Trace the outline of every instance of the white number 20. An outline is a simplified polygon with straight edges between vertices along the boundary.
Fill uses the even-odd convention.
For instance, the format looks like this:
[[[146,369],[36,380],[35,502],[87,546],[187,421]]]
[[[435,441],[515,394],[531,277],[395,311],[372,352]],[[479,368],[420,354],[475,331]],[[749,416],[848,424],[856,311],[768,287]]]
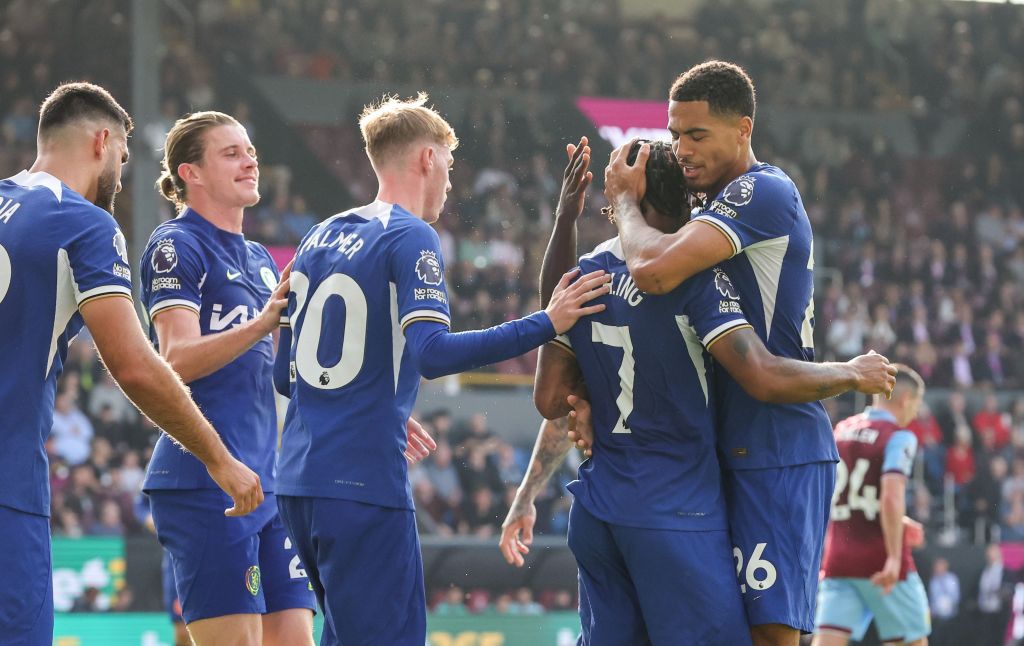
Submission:
[[[757,543],[746,566],[745,575],[746,583],[741,583],[740,589],[742,593],[746,593],[747,589],[758,590],[765,590],[769,588],[776,582],[777,576],[776,568],[770,561],[761,558],[768,543]],[[739,547],[734,547],[733,554],[736,564],[737,577],[740,578],[743,571],[743,554]],[[763,578],[756,577],[759,570],[764,572]]]

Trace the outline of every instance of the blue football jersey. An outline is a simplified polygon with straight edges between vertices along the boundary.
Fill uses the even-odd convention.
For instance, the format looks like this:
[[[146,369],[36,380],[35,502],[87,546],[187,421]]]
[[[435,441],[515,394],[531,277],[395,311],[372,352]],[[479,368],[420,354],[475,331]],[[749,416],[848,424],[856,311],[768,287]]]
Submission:
[[[337,498],[396,508],[413,509],[405,458],[406,424],[417,395],[420,379],[406,347],[403,329],[414,321],[429,320],[449,325],[450,319],[439,238],[430,226],[398,205],[380,201],[333,216],[312,229],[300,243],[291,276],[291,296],[288,312],[293,338],[290,351],[291,395],[282,437],[277,494]]]
[[[189,208],[176,218],[161,224],[155,229],[141,258],[142,302],[150,320],[161,312],[173,308],[185,308],[198,313],[202,335],[218,334],[256,317],[268,301],[279,277],[275,262],[264,247],[237,234],[222,230]],[[276,408],[272,381],[273,355],[273,336],[267,335],[236,359],[213,373],[188,383],[193,400],[218,432],[230,452],[259,475],[265,491],[274,492],[274,465],[277,440]],[[144,489],[205,489],[218,487],[200,461],[163,433],[156,444],[144,484]],[[155,326],[150,324],[150,340],[159,347]]]
[[[574,351],[589,392],[594,433],[593,456],[583,464],[569,490],[590,513],[607,522],[640,528],[690,530],[719,530],[727,527],[719,464],[716,454],[714,392],[711,381],[712,363],[706,349],[728,332],[747,325],[730,278],[718,268],[701,272],[667,294],[658,296],[639,292],[629,274],[618,238],[613,238],[580,259],[582,274],[601,269],[613,274],[612,293],[593,302],[607,304],[605,311],[581,319],[569,332],[556,340]]]
[[[0,381],[0,408],[3,412],[0,459],[0,505],[33,514],[50,515],[50,498],[48,462],[44,445],[52,426],[56,382],[62,370],[69,345],[84,325],[79,309],[87,300],[113,295],[132,297],[126,241],[110,214],[91,203],[48,173],[24,171],[0,182],[0,331],[0,354],[3,358],[4,374]]]
[[[694,219],[712,225],[730,239],[735,255],[721,265],[732,278],[741,298],[744,313],[771,354],[813,362],[813,240],[810,224],[797,188],[790,178],[778,168],[761,162],[728,184]],[[735,469],[781,467],[838,459],[830,421],[820,402],[780,405],[761,403],[750,396],[725,370],[715,373],[719,389],[719,447],[725,468]]]

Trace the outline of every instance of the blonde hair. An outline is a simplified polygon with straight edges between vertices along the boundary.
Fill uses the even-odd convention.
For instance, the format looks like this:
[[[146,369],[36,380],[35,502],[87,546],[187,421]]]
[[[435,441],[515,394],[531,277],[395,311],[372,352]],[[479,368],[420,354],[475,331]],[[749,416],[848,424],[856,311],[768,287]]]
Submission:
[[[197,163],[201,161],[205,151],[205,142],[204,133],[211,128],[223,125],[241,125],[235,118],[224,113],[213,111],[202,111],[189,114],[177,120],[166,136],[164,148],[164,156],[161,162],[162,171],[156,183],[157,190],[180,211],[184,208],[187,198],[187,187],[178,173],[178,166],[183,163]]]
[[[392,159],[409,145],[423,139],[442,145],[448,145],[451,150],[457,148],[459,141],[452,127],[435,109],[425,106],[429,96],[421,90],[416,97],[404,100],[395,95],[385,95],[378,101],[365,106],[359,118],[359,124],[366,151],[374,168]]]

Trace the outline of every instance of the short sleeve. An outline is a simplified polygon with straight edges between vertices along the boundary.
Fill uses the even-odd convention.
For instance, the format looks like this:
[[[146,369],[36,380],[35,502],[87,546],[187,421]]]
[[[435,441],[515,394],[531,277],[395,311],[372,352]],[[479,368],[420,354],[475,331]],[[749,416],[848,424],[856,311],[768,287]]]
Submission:
[[[132,297],[131,276],[125,237],[111,216],[104,211],[98,215],[92,212],[83,215],[89,223],[66,249],[72,274],[76,300],[79,307],[90,299],[116,294]]]
[[[705,348],[710,349],[715,342],[730,332],[743,327],[751,327],[741,309],[739,294],[729,277],[722,269],[716,267],[697,274],[687,282],[690,288],[685,309],[690,322]]]
[[[449,303],[444,278],[444,263],[437,234],[429,225],[417,220],[398,235],[390,257],[390,267],[396,294],[400,324],[403,330],[412,322],[423,320],[436,321],[450,327]]]
[[[733,247],[734,255],[755,244],[789,235],[793,227],[797,201],[796,188],[789,179],[765,173],[756,172],[743,175],[731,181],[709,205],[694,216],[691,220],[704,222],[716,228],[728,238]]]
[[[201,308],[201,286],[206,274],[205,263],[198,244],[191,235],[180,230],[157,231],[150,240],[141,260],[143,303],[151,319],[159,312],[176,307],[183,307],[199,313]]]
[[[886,445],[883,464],[882,473],[901,473],[909,478],[912,474],[913,464],[917,446],[916,436],[909,430],[900,430],[891,435]]]

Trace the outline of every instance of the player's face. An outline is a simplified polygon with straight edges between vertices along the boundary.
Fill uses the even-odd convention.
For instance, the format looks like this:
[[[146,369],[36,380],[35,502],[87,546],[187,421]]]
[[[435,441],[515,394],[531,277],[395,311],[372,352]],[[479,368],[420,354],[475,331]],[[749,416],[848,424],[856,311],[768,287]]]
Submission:
[[[111,130],[108,142],[108,153],[105,160],[103,169],[97,181],[97,189],[94,204],[113,214],[116,194],[121,191],[121,180],[122,170],[128,159],[127,136],[123,128],[116,128]]]
[[[196,173],[202,187],[215,202],[221,205],[232,208],[250,207],[258,203],[260,197],[258,188],[259,170],[255,149],[243,127],[231,124],[212,127],[205,132],[203,163],[196,165]]]
[[[452,189],[450,174],[453,164],[453,155],[448,145],[432,144],[434,152],[433,161],[428,175],[425,221],[432,223],[438,219],[447,197],[447,193]]]
[[[681,227],[682,223],[679,218],[672,217],[661,212],[652,207],[646,200],[642,200],[640,204],[641,212],[647,224],[652,227],[664,233],[674,233]]]
[[[671,101],[669,105],[669,128],[673,142],[673,151],[682,167],[687,186],[693,191],[705,193],[716,193],[727,183],[747,170],[746,166],[752,123],[751,118],[712,114],[707,101]]]

